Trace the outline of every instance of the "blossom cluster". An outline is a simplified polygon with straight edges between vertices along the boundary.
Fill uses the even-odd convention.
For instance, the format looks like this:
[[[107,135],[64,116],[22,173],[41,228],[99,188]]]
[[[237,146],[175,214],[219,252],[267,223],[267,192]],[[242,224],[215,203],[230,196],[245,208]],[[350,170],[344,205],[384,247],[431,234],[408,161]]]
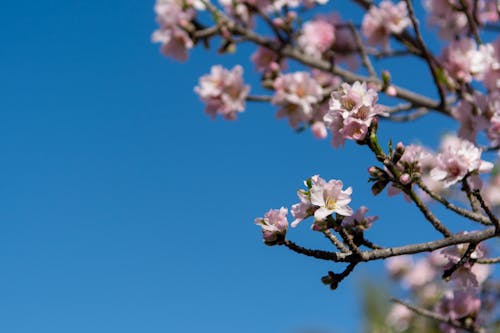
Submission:
[[[364,35],[367,39],[367,42],[372,45],[382,45],[385,49],[389,48],[389,38],[391,34],[401,34],[411,23],[405,2],[401,1],[394,5],[391,1],[385,0],[380,2],[379,6],[372,6],[363,18],[361,30]]]
[[[335,147],[343,146],[346,139],[361,141],[364,139],[373,120],[379,115],[385,115],[385,108],[377,103],[378,97],[377,93],[374,89],[368,88],[365,82],[361,83],[357,81],[352,85],[345,83],[342,84],[340,89],[332,93],[330,104],[329,111],[324,118],[326,124],[332,132],[332,145]]]
[[[486,309],[482,310],[483,301],[482,296],[482,289],[485,282],[492,273],[489,265],[476,263],[476,261],[484,256],[484,249],[480,246],[476,247],[471,253],[465,263],[459,265],[459,262],[467,250],[467,245],[456,245],[429,253],[427,257],[422,257],[415,261],[413,257],[406,255],[387,259],[386,267],[391,277],[401,283],[404,288],[410,291],[419,306],[434,311],[438,314],[452,320],[461,320],[468,318],[475,320],[484,320]],[[387,324],[401,332],[406,330],[410,325],[414,326],[416,321],[423,320],[401,304],[394,304],[387,317]],[[448,333],[454,333],[458,331],[452,326],[442,322],[440,326],[441,331]],[[418,326],[422,327],[425,323],[421,322]],[[441,276],[447,277],[444,281]]]
[[[157,21],[160,27],[153,33],[152,38],[153,42],[162,43],[161,50],[165,55],[180,61],[185,61],[188,56],[188,50],[192,48],[194,44],[188,32],[191,22],[196,17],[196,11],[204,8],[203,2],[196,0],[188,1],[180,0],[157,0],[154,9],[157,16]]]
[[[199,86],[195,87],[195,92],[198,93],[202,100],[206,105],[205,112],[215,119],[217,114],[221,115],[224,119],[232,120],[236,119],[237,113],[245,110],[245,100],[250,89],[249,85],[244,85],[242,77],[243,69],[239,64],[229,71],[221,66],[213,66],[211,70],[210,74],[201,77],[199,81]]]
[[[467,16],[475,17],[480,25],[498,21],[498,14],[496,0],[424,0],[424,6],[429,15],[428,22],[439,29],[440,37],[446,39],[453,39],[457,36],[467,35],[472,31]]]

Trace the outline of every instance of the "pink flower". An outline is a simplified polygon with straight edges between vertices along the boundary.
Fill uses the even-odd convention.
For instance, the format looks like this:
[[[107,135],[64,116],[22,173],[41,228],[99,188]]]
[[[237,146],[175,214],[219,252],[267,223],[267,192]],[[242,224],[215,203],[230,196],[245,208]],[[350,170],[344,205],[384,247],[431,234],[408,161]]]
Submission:
[[[476,141],[476,137],[479,132],[489,127],[489,119],[491,116],[491,111],[488,104],[488,96],[476,92],[474,95],[470,96],[466,99],[461,100],[451,111],[452,116],[460,122],[460,128],[458,134],[461,138],[474,142]]]
[[[427,258],[422,258],[415,263],[407,274],[403,278],[403,283],[407,286],[414,289],[419,288],[432,281],[436,274],[437,273],[435,267],[431,264]]]
[[[494,57],[492,53],[494,52],[491,45],[482,45],[478,48],[475,41],[470,38],[465,38],[451,42],[449,46],[444,49],[441,58],[444,68],[451,79],[466,83],[471,82],[472,78],[481,79],[490,66],[491,60]]]
[[[411,22],[408,16],[406,4],[402,1],[395,6],[391,1],[383,0],[378,6],[372,6],[363,18],[362,26],[361,28],[362,32],[367,39],[369,44],[374,45],[381,45],[385,48],[388,48],[389,44],[389,36],[392,34],[400,34],[405,28],[409,26]]]
[[[326,124],[330,129],[333,135],[332,142],[333,147],[337,147],[344,144],[345,139],[360,140],[364,139],[373,119],[378,115],[384,115],[383,107],[377,104],[378,94],[372,89],[367,89],[366,83],[355,82],[352,86],[346,83],[341,84],[341,89],[332,93],[329,112],[325,115],[324,120]]]
[[[411,269],[414,264],[412,257],[409,255],[403,255],[401,256],[391,257],[385,260],[385,265],[392,279],[399,279],[405,276]]]
[[[402,332],[408,329],[411,321],[415,314],[405,306],[397,303],[392,306],[387,317],[386,322],[389,326],[394,328],[397,332]]]
[[[492,43],[493,51],[493,58],[490,62],[490,65],[486,72],[485,72],[483,81],[485,85],[488,89],[493,91],[500,89],[500,38],[498,38]]]
[[[310,191],[313,186],[323,186],[327,182],[322,178],[318,176],[320,175],[315,175],[305,181],[304,180],[304,185],[309,189],[305,190],[301,189],[296,192],[301,202],[292,206],[292,215],[295,219],[290,226],[295,227],[303,220],[308,217],[313,215],[316,208],[312,206],[311,199],[311,195]]]
[[[429,24],[438,27],[440,37],[446,39],[452,40],[457,36],[463,36],[471,32],[466,13],[456,9],[462,7],[461,1],[463,1],[467,8],[468,14],[475,16],[478,20],[480,25],[498,20],[498,15],[496,12],[496,0],[424,0],[424,6],[429,14]]]
[[[492,163],[481,160],[481,150],[468,141],[457,137],[449,136],[443,140],[440,153],[436,159],[436,165],[431,171],[431,177],[435,180],[443,182],[444,186],[448,187],[463,179],[467,173],[475,171],[482,172],[490,172],[493,166]]]
[[[200,3],[197,1],[192,2],[191,5],[185,6],[182,1],[170,0],[157,0],[155,6],[156,18],[160,28],[153,33],[152,38],[152,42],[157,42],[162,44],[161,50],[163,54],[180,61],[185,61],[188,56],[188,50],[192,48],[194,44],[186,30],[186,25],[194,19],[195,15],[194,5],[199,7]]]
[[[365,216],[368,210],[367,206],[361,206],[355,213],[350,216],[346,216],[342,221],[342,226],[348,228],[353,229],[357,231],[363,231],[371,227],[374,221],[375,221],[379,218],[376,216]]]
[[[307,190],[300,189],[297,193],[301,202],[292,206],[292,215],[296,218],[292,223],[293,228],[304,219],[310,216],[314,215],[316,222],[323,220],[329,215],[335,212],[341,215],[348,216],[352,215],[352,210],[348,205],[351,200],[350,196],[352,192],[352,187],[342,190],[343,184],[340,180],[331,180],[327,182],[317,174],[304,182],[307,187]]]
[[[281,106],[277,114],[278,118],[288,117],[289,123],[292,128],[297,128],[302,123],[307,123],[314,118],[314,110],[323,97],[323,89],[309,73],[305,72],[296,72],[291,74],[281,75],[275,80],[273,85],[275,90],[275,94],[272,99],[271,103]]]
[[[342,181],[338,180],[330,180],[330,181],[321,185],[313,185],[310,190],[311,204],[320,207],[314,212],[315,220],[324,220],[329,215],[335,212],[341,215],[349,216],[353,213],[352,209],[348,206],[351,200],[350,196],[352,192],[352,188],[350,187],[345,190],[342,189],[343,185]]]
[[[471,314],[478,312],[480,308],[481,304],[481,300],[477,296],[476,290],[470,290],[468,291],[458,291],[450,292],[446,293],[437,306],[436,312],[451,319],[459,319]]]
[[[255,219],[254,223],[261,226],[263,235],[264,241],[267,245],[272,245],[279,244],[284,241],[288,226],[287,216],[288,212],[287,208],[281,207],[279,210],[275,209],[271,209],[265,214],[263,218],[260,217]]]
[[[195,92],[198,93],[202,100],[207,105],[205,110],[213,119],[218,113],[225,119],[232,120],[236,119],[237,113],[244,111],[245,105],[245,100],[249,91],[249,86],[244,85],[242,77],[243,71],[242,66],[236,66],[230,71],[220,66],[213,66],[211,70],[210,74],[201,77],[199,81],[199,86],[195,87]]]
[[[255,66],[256,70],[264,73],[277,71],[284,68],[284,61],[280,60],[277,53],[265,47],[259,46],[257,50],[252,54],[251,59]]]
[[[304,51],[308,55],[319,58],[329,49],[330,49],[335,39],[335,27],[324,18],[319,17],[312,21],[308,21],[302,26],[301,33],[297,40],[298,44]]]

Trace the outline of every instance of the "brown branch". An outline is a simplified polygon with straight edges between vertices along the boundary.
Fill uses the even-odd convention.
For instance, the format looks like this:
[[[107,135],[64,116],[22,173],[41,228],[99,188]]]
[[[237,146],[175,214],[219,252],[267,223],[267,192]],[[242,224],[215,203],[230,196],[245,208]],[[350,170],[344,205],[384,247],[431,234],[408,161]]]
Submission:
[[[493,227],[480,231],[473,231],[466,234],[455,234],[447,238],[397,247],[384,248],[361,252],[363,256],[362,261],[371,261],[383,259],[396,256],[426,252],[431,252],[443,248],[454,245],[470,243],[479,243],[483,241],[497,236],[495,228]],[[360,262],[359,256],[348,253],[341,253],[307,249],[296,244],[290,240],[286,240],[283,244],[294,252],[319,259],[337,262]]]
[[[329,229],[327,229],[323,231],[324,234],[331,242],[337,249],[344,253],[348,253],[350,252],[348,248],[338,239],[337,238]]]
[[[479,190],[475,190],[474,189],[473,194],[479,202],[482,208],[485,212],[489,218],[491,222],[495,227],[497,231],[500,231],[500,222],[498,219],[490,209],[485,202]]]
[[[247,102],[248,101],[259,102],[270,102],[272,98],[272,96],[258,95],[250,95],[246,97]]]
[[[463,266],[471,260],[471,256],[472,254],[475,250],[477,246],[477,243],[470,243],[467,248],[465,252],[458,262],[454,264],[449,268],[445,270],[441,278],[448,281],[453,273],[458,269]]]

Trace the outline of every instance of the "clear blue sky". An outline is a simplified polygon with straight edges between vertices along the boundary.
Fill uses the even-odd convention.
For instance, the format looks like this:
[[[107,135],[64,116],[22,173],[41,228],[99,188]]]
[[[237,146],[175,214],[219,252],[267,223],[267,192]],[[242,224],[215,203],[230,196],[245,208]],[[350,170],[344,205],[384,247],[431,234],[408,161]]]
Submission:
[[[433,231],[420,221],[415,209],[400,198],[387,200],[385,194],[373,199],[369,192],[366,169],[373,161],[364,148],[348,142],[345,150],[334,151],[326,141],[316,141],[309,132],[296,134],[283,122],[275,121],[273,107],[253,104],[236,122],[212,121],[202,113],[203,106],[192,91],[198,77],[218,62],[229,66],[247,59],[248,52],[238,57],[221,57],[197,49],[185,65],[161,57],[157,46],[150,43],[150,33],[155,29],[153,1],[30,0],[4,2],[1,9],[0,93],[0,331],[12,333],[207,332],[265,332],[282,333],[311,328],[350,333],[361,327],[359,281],[377,276],[376,282],[383,280],[382,263],[371,264],[360,269],[334,293],[320,283],[320,276],[343,267],[295,255],[282,248],[264,246],[253,219],[273,207],[289,206],[297,201],[295,192],[305,178],[318,173],[325,178],[338,178],[354,188],[353,207],[366,203],[380,218],[370,235],[378,243],[399,242],[422,239]],[[408,126],[385,124],[381,127],[407,143],[426,131],[424,142],[432,144],[442,130],[432,125],[443,118],[434,117]],[[329,244],[305,222],[289,234],[291,238],[309,246],[327,248]],[[399,67],[407,76],[418,73],[419,67]],[[258,76],[246,65],[245,76],[252,83]],[[432,88],[413,79],[409,84],[424,91]]]

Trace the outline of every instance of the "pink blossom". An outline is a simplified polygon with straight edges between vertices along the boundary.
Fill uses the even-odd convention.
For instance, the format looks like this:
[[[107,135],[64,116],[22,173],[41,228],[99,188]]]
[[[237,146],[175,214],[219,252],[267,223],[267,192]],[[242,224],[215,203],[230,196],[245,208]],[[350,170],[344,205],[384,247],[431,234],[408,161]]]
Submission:
[[[405,306],[401,304],[395,303],[391,308],[387,316],[386,323],[397,331],[400,332],[406,331],[409,327],[411,321],[415,314]]]
[[[358,140],[364,139],[373,119],[378,115],[384,115],[384,108],[380,105],[376,104],[378,97],[377,93],[372,89],[367,89],[366,83],[355,82],[352,86],[346,83],[341,84],[341,89],[332,93],[329,112],[325,115],[324,120],[326,124],[330,129],[332,133],[332,146],[337,147],[344,144],[345,139]]]
[[[308,190],[298,190],[297,194],[301,202],[292,206],[292,215],[296,218],[292,223],[292,227],[294,227],[305,218],[314,215],[316,221],[323,221],[329,215],[335,212],[341,215],[348,216],[352,215],[352,210],[348,205],[351,200],[350,196],[352,192],[352,187],[342,190],[343,184],[340,180],[331,180],[327,182],[316,174],[304,182]]]
[[[277,114],[278,118],[288,117],[289,123],[292,128],[297,128],[302,123],[307,123],[313,119],[315,107],[317,108],[317,104],[323,99],[323,89],[309,73],[305,72],[294,72],[296,73],[281,75],[275,80],[273,85],[275,90],[275,94],[272,99],[271,103],[281,106]]]
[[[353,213],[352,209],[348,206],[351,200],[350,196],[352,192],[352,188],[350,187],[345,190],[342,189],[343,185],[342,181],[338,180],[330,180],[330,181],[321,185],[313,185],[310,190],[311,204],[320,207],[314,212],[315,220],[324,220],[329,215],[335,212],[340,215],[349,216]]]
[[[407,274],[403,278],[403,283],[407,286],[411,288],[419,288],[423,286],[433,280],[437,273],[435,267],[431,264],[427,258],[422,258],[415,263]]]
[[[437,306],[437,313],[451,319],[459,319],[471,314],[475,313],[479,311],[481,305],[481,301],[474,290],[470,290],[468,291],[455,291],[446,293]]]
[[[402,1],[395,5],[390,1],[384,0],[378,6],[372,6],[363,18],[361,30],[364,35],[367,39],[369,44],[374,45],[382,45],[387,49],[389,45],[389,36],[392,34],[400,34],[405,28],[409,26],[411,22],[408,15],[406,3]]]
[[[254,223],[261,226],[263,235],[264,241],[267,245],[274,245],[284,241],[288,226],[287,216],[288,212],[287,208],[281,207],[279,210],[275,209],[271,209],[265,214],[263,218],[260,217],[255,219]]]
[[[500,90],[500,38],[498,38],[492,43],[493,53],[493,59],[491,59],[489,68],[485,71],[483,82],[487,88],[493,91],[496,90]]]
[[[297,40],[298,44],[304,51],[308,55],[319,58],[329,49],[330,49],[335,39],[335,27],[324,18],[319,17],[314,20],[306,22],[302,27],[300,35]]]
[[[481,45],[478,49],[476,42],[470,38],[465,38],[451,42],[449,46],[444,49],[441,56],[444,68],[452,80],[456,80],[460,82],[471,82],[472,78],[481,79],[490,66],[493,50],[491,46]]]
[[[237,113],[244,111],[245,105],[245,100],[249,91],[249,86],[244,85],[242,77],[243,71],[242,66],[236,66],[230,71],[220,66],[213,66],[211,70],[210,74],[201,77],[199,81],[199,86],[195,87],[195,91],[201,97],[202,101],[206,103],[206,111],[213,119],[218,113],[225,119],[232,120],[236,119]]]
[[[157,0],[154,8],[157,15],[156,19],[160,27],[152,34],[152,41],[163,44],[161,48],[162,53],[175,59],[181,61],[185,61],[188,56],[188,50],[192,48],[194,44],[186,30],[186,25],[195,18],[195,11],[192,6],[198,6],[201,4],[197,1],[193,1],[191,6],[184,6],[182,1],[170,0]]]
[[[451,111],[452,116],[460,122],[460,128],[458,133],[459,137],[472,142],[476,142],[476,137],[479,132],[489,127],[489,119],[491,116],[492,111],[489,106],[488,96],[476,92],[474,95],[468,95],[466,99],[461,100]]]
[[[290,226],[295,227],[304,219],[314,214],[314,210],[316,209],[311,202],[311,193],[310,191],[313,186],[323,186],[327,182],[317,174],[304,181],[304,185],[309,189],[305,190],[301,189],[296,192],[301,202],[292,206],[292,215],[295,219]]]
[[[431,171],[430,175],[435,180],[443,182],[444,186],[448,187],[463,179],[467,173],[475,171],[482,172],[490,172],[493,166],[492,163],[481,160],[481,150],[469,141],[460,139],[459,137],[448,136],[442,141],[441,150],[436,159],[436,165]]]
[[[391,257],[385,260],[385,265],[392,279],[399,279],[405,276],[411,269],[414,264],[412,257],[408,255],[399,256]]]
[[[363,231],[371,227],[374,221],[375,221],[379,218],[376,216],[365,216],[369,209],[365,206],[361,206],[356,212],[350,216],[346,216],[342,221],[342,226],[348,228],[358,231]]]
[[[463,7],[461,3],[463,1],[467,8],[468,14],[475,15],[478,19],[480,25],[498,20],[498,16],[496,12],[496,0],[424,0],[424,8],[428,11],[429,17],[428,23],[439,28],[439,34],[441,38],[450,40],[460,35],[465,35],[470,33],[470,27],[468,23],[467,14],[460,10],[455,9]]]
[[[492,177],[482,190],[482,195],[485,200],[489,206],[499,206],[500,204],[500,173],[495,173]]]
[[[256,70],[264,73],[269,72],[274,72],[285,67],[284,60],[280,60],[278,54],[274,51],[263,46],[259,46],[257,50],[252,54],[251,59],[255,66]]]

